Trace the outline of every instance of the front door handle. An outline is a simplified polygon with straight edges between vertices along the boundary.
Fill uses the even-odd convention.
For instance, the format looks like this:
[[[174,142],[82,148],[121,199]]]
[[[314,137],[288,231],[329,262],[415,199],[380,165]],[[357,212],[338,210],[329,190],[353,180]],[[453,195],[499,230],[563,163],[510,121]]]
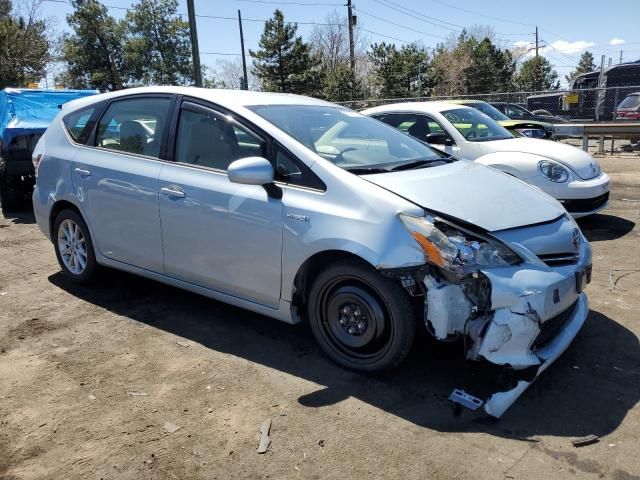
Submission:
[[[82,177],[87,177],[91,176],[91,171],[86,169],[80,168],[75,168],[75,173]]]
[[[182,198],[187,197],[185,193],[180,187],[172,185],[173,186],[168,187],[164,187],[160,189],[160,192],[165,195],[170,197],[177,198]]]

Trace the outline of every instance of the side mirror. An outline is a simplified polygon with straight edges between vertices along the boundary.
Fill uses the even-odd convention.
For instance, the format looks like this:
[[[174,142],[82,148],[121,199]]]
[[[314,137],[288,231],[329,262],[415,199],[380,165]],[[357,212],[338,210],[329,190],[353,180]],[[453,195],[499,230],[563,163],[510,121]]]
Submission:
[[[454,144],[448,134],[442,133],[431,133],[426,136],[426,140],[428,144],[445,145],[449,146]]]
[[[251,185],[266,185],[274,182],[274,172],[273,167],[267,159],[260,157],[249,157],[234,161],[228,166],[227,171],[228,177],[231,182],[235,183]]]

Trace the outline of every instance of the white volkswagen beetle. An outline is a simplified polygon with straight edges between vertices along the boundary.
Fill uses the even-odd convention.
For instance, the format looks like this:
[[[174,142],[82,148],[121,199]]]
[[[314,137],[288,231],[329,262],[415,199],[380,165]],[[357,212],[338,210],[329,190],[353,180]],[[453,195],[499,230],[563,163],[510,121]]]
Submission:
[[[414,137],[450,154],[475,161],[498,169],[537,187],[560,201],[569,212],[576,218],[592,214],[604,208],[608,202],[610,179],[606,173],[602,172],[598,163],[591,155],[575,147],[557,142],[513,136],[510,132],[486,115],[475,109],[451,103],[434,101],[392,104],[364,110],[362,113],[382,121]]]

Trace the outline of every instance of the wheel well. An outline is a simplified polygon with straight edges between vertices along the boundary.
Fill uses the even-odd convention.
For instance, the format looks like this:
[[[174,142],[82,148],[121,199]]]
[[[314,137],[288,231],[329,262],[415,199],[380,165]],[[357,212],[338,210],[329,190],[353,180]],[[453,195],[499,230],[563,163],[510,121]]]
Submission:
[[[61,211],[65,209],[75,210],[81,217],[82,215],[78,208],[70,202],[64,200],[60,200],[53,205],[50,215],[49,220],[49,224],[50,238],[53,239],[54,235],[53,229],[56,218]]]
[[[309,258],[301,265],[295,277],[292,303],[298,307],[301,307],[305,305],[309,290],[312,284],[314,279],[322,268],[334,262],[341,260],[356,260],[372,268],[371,264],[355,254],[349,252],[338,250],[329,250],[316,253]]]

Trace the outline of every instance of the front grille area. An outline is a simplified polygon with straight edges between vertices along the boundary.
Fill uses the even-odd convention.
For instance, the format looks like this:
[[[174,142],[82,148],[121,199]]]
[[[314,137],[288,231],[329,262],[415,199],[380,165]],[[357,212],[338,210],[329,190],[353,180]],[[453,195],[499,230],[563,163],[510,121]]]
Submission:
[[[565,253],[543,254],[538,256],[543,262],[549,266],[557,266],[572,265],[577,263],[579,259],[579,255],[576,253],[567,252],[569,253]]]
[[[579,213],[588,212],[596,209],[602,206],[608,201],[609,197],[609,192],[604,194],[590,199],[583,199],[561,200],[560,201],[568,212],[573,213]]]
[[[537,337],[532,346],[533,350],[543,347],[556,337],[561,332],[572,316],[578,303],[577,300],[572,305],[557,315],[541,323],[540,328],[540,332]]]

